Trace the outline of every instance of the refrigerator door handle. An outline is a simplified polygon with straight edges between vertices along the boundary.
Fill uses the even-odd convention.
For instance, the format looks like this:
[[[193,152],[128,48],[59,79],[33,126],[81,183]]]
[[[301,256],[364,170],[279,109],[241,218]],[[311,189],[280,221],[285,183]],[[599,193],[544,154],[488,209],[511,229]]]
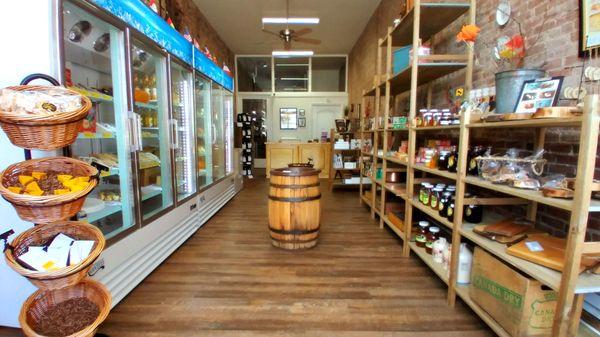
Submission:
[[[138,151],[142,151],[143,149],[143,143],[142,134],[143,136],[142,127],[141,117],[139,114],[135,114],[136,116],[137,137],[137,145]]]
[[[139,140],[137,123],[138,117],[137,119],[138,114],[132,111],[129,111],[128,116],[128,122],[132,141],[131,152],[135,152],[139,150],[139,146],[138,142]]]
[[[178,124],[176,119],[171,119],[170,122],[172,134],[173,143],[171,145],[172,149],[176,149],[179,148],[179,139],[178,128]]]

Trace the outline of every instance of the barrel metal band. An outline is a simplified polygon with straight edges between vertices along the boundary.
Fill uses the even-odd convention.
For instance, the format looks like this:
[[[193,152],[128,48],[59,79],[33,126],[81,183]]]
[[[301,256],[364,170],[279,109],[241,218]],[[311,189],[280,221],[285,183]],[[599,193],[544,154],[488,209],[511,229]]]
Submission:
[[[302,185],[294,185],[274,184],[270,184],[270,187],[276,188],[295,189],[301,189],[305,188],[316,187],[320,186],[320,182],[317,182],[317,183]]]
[[[311,197],[300,197],[292,198],[294,197],[289,198],[283,197],[279,197],[269,196],[269,199],[273,201],[290,202],[302,202],[318,200],[322,197],[321,196],[319,193],[319,195]]]
[[[271,235],[271,239],[280,243],[285,244],[302,244],[307,243],[314,242],[318,239],[317,238],[304,240],[284,240],[277,238],[276,238]]]
[[[269,227],[270,231],[277,234],[284,235],[301,235],[312,234],[318,232],[320,228],[320,226],[315,229],[307,230],[284,230],[276,229],[270,226]]]

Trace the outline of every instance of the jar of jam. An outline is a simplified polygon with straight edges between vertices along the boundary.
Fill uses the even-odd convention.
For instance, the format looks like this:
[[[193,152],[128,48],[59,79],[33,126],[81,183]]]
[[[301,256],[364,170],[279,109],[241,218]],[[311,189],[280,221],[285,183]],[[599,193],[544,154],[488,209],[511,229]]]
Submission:
[[[453,222],[454,218],[455,202],[455,198],[453,197],[451,197],[446,208],[446,218],[451,222]]]
[[[439,125],[440,122],[442,117],[442,113],[437,109],[431,109],[430,111],[432,115],[432,119],[430,122],[429,126],[435,126]]]
[[[444,190],[443,188],[435,187],[432,192],[430,197],[430,201],[429,206],[435,210],[437,210],[438,209],[439,201],[441,198]]]
[[[439,227],[431,226],[433,227],[429,227],[429,231],[425,245],[425,249],[428,254],[432,254],[433,243],[439,239],[440,232],[440,228]]]
[[[476,224],[481,223],[483,215],[483,206],[481,205],[471,204],[473,205],[465,205],[464,210],[464,217],[465,221],[471,223]]]
[[[450,172],[457,172],[457,164],[458,154],[456,146],[453,146],[447,161],[447,170]]]
[[[425,221],[421,221],[417,224],[419,225],[418,231],[415,237],[415,242],[418,247],[424,248],[426,244],[429,231],[428,230],[429,226],[429,222]]]
[[[422,126],[432,126],[433,124],[433,115],[431,112],[427,112],[423,114],[423,121]]]
[[[427,187],[428,183],[424,182],[420,184],[422,185],[421,186],[419,192],[419,198],[418,198],[421,203],[423,202],[423,197]]]
[[[467,158],[467,174],[472,175],[478,175],[478,169],[477,162],[476,158],[484,153],[485,149],[481,146],[475,146],[469,150]]]
[[[441,170],[447,170],[448,160],[450,153],[449,151],[440,151],[438,159],[438,169]]]
[[[431,198],[433,191],[434,188],[433,185],[429,184],[426,187],[425,194],[424,192],[422,203],[427,206],[430,205]]]
[[[443,192],[443,193],[441,197],[438,202],[438,211],[440,216],[445,217],[446,217],[447,207],[449,203],[452,196],[452,192]]]

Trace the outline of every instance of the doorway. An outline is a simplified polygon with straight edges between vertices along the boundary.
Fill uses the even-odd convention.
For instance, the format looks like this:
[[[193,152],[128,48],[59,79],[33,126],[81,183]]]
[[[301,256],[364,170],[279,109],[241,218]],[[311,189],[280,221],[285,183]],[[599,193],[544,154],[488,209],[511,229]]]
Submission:
[[[335,119],[343,118],[343,108],[341,104],[313,104],[311,107],[311,113],[313,117],[312,130],[312,139],[320,139],[324,132],[326,133],[328,138],[331,129],[335,128]]]
[[[253,168],[266,168],[266,145],[268,134],[267,118],[269,107],[269,99],[264,97],[252,97],[250,98],[242,98],[242,109],[243,113],[253,116],[254,121],[251,128],[252,134],[252,150]]]

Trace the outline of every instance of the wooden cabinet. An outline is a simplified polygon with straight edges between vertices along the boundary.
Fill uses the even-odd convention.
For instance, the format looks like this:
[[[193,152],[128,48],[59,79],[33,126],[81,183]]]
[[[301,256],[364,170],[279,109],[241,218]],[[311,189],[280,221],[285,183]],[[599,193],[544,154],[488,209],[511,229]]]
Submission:
[[[294,163],[307,162],[311,158],[316,169],[322,170],[318,178],[328,178],[332,160],[331,157],[331,143],[266,143],[266,172],[267,178],[271,177],[269,173],[271,169],[287,167],[289,163]]]

